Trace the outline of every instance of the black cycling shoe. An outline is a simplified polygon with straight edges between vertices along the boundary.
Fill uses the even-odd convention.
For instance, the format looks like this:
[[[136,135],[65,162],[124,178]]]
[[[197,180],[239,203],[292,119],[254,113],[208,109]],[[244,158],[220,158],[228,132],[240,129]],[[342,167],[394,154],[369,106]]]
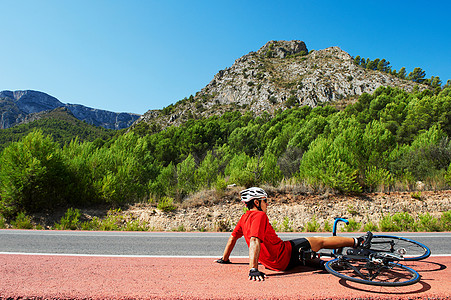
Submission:
[[[363,236],[358,238],[359,240],[362,239],[362,242],[360,243],[360,247],[365,249],[369,249],[371,246],[371,241],[373,237],[373,236],[372,232],[368,231],[366,235]]]

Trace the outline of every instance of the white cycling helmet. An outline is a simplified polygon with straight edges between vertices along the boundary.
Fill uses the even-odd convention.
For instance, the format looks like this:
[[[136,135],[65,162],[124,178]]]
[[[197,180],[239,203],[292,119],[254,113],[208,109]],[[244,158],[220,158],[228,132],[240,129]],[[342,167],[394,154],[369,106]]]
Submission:
[[[267,194],[263,189],[256,187],[252,187],[241,191],[240,193],[241,199],[242,202],[246,203],[254,199],[267,198]]]

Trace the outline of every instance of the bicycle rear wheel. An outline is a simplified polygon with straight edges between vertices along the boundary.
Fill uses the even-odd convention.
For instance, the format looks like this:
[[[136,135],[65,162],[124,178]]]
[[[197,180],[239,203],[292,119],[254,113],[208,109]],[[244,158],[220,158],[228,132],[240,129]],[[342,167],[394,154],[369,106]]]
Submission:
[[[416,241],[401,237],[384,235],[374,235],[371,242],[371,250],[381,252],[385,252],[397,254],[397,255],[402,254],[404,261],[412,261],[421,260],[429,257],[431,253],[430,249],[426,246]]]
[[[345,257],[341,257],[327,262],[325,266],[328,272],[340,278],[354,282],[371,285],[382,286],[402,286],[414,284],[420,280],[420,275],[414,270],[403,265],[391,262],[386,265],[380,265],[371,263],[368,259],[360,260],[349,259]]]

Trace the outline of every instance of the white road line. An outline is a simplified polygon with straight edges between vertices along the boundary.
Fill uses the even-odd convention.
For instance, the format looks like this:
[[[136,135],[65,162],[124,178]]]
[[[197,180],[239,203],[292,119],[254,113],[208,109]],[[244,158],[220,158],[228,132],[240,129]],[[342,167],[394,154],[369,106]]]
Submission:
[[[179,255],[181,256],[173,255],[171,256],[167,255],[118,255],[96,254],[77,254],[55,253],[36,253],[14,252],[0,252],[0,255],[13,255],[36,256],[60,256],[83,257],[106,257],[129,258],[205,258],[218,259],[220,256],[185,256]],[[248,258],[248,256],[231,256],[232,259],[237,258]]]
[[[90,257],[107,257],[130,258],[218,258],[218,256],[185,256],[179,255],[181,256],[175,255],[118,255],[96,254],[82,254],[60,253],[37,253],[15,252],[0,252],[0,255],[18,255],[41,256],[57,256]],[[429,257],[444,257],[451,256],[451,254],[434,254]],[[248,256],[231,256],[232,260],[234,258],[248,258]]]

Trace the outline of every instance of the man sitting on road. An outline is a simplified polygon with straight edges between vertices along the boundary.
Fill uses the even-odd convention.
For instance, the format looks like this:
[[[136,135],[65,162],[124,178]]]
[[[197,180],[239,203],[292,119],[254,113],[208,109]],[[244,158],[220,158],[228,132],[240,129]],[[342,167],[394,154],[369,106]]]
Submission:
[[[241,200],[247,205],[248,210],[240,219],[232,233],[228,241],[221,259],[216,260],[217,263],[226,264],[231,263],[229,259],[231,253],[238,239],[244,236],[249,249],[249,263],[250,269],[249,276],[249,280],[254,280],[263,281],[266,275],[258,270],[258,263],[263,264],[266,268],[279,271],[283,271],[301,265],[315,265],[324,269],[324,261],[307,259],[299,259],[304,257],[304,253],[316,252],[322,249],[335,249],[343,247],[353,247],[362,246],[366,248],[370,248],[370,242],[373,234],[369,231],[364,237],[354,238],[334,236],[330,237],[312,237],[302,238],[286,241],[282,241],[277,235],[270,223],[266,214],[267,210],[267,193],[261,188],[253,187],[240,192]]]

